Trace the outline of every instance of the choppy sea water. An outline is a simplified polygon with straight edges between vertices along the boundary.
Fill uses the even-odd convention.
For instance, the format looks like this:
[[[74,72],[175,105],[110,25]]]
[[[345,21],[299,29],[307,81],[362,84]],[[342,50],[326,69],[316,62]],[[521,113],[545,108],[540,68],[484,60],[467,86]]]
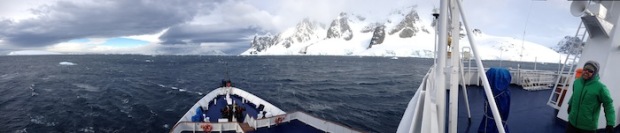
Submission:
[[[0,132],[167,132],[191,106],[205,94],[216,88],[222,79],[230,78],[236,86],[256,95],[287,111],[303,111],[318,117],[360,130],[372,132],[395,132],[401,117],[424,75],[433,63],[433,59],[411,58],[401,58],[394,60],[387,57],[347,57],[325,56],[155,56],[130,55],[56,55],[52,56],[0,56],[0,123]],[[533,70],[535,64],[500,61],[485,61],[486,66],[520,67]],[[558,68],[558,64],[536,64],[537,69],[554,70]]]

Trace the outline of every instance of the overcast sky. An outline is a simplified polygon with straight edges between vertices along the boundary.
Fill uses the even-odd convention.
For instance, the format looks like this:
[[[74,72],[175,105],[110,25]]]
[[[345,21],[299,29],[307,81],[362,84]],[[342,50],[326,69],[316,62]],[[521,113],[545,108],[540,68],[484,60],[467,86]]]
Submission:
[[[207,54],[216,51],[222,51],[228,54],[237,54],[249,48],[250,39],[254,34],[270,32],[274,34],[294,25],[305,17],[327,24],[341,12],[347,12],[359,14],[373,21],[383,21],[390,12],[410,6],[417,5],[422,18],[430,18],[429,11],[440,3],[433,0],[271,0],[78,0],[74,1],[56,0],[1,0],[0,5],[0,54],[18,50],[41,50],[71,53],[131,53],[154,54]],[[570,15],[569,11],[570,1],[562,0],[533,1],[528,0],[464,0],[464,6],[471,27],[480,29],[487,34],[522,39],[524,31],[527,40],[551,47],[566,35],[573,35],[579,23],[579,19]]]

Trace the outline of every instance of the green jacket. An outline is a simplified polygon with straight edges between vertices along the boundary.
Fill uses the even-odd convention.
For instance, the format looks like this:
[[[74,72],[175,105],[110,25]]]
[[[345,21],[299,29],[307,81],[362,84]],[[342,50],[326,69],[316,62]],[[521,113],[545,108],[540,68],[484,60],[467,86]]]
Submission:
[[[598,122],[599,114],[601,107],[601,102],[604,108],[605,116],[607,121],[607,125],[615,126],[615,113],[612,99],[607,88],[604,84],[599,81],[600,77],[596,74],[591,80],[587,81],[581,78],[575,80],[573,86],[573,93],[569,101],[569,106],[571,109],[569,113],[569,122],[574,126],[580,129],[585,130],[596,130],[598,126]]]

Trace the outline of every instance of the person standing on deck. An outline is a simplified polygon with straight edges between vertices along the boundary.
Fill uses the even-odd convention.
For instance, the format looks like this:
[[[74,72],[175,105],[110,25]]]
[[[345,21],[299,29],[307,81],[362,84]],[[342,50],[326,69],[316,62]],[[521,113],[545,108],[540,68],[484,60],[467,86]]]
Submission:
[[[598,63],[594,61],[587,61],[584,66],[581,78],[576,79],[573,84],[573,93],[570,99],[568,108],[569,120],[566,131],[568,133],[593,133],[597,131],[599,114],[601,107],[601,103],[604,108],[605,116],[607,122],[606,125],[606,132],[611,133],[613,132],[613,127],[615,124],[615,113],[612,99],[610,96],[609,91],[605,85],[599,81],[600,78],[598,74],[600,67]]]

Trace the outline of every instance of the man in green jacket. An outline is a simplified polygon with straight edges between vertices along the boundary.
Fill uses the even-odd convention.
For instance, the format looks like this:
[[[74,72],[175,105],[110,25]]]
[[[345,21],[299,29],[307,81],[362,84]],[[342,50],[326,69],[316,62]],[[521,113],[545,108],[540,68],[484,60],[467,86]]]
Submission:
[[[599,81],[600,78],[598,74],[600,67],[598,63],[594,61],[589,61],[584,64],[582,77],[575,80],[573,86],[573,93],[569,101],[568,111],[569,117],[569,121],[566,132],[569,133],[583,133],[596,132],[598,125],[598,121],[601,104],[604,108],[605,116],[607,122],[606,125],[606,132],[611,133],[615,124],[615,113],[612,99],[610,96],[609,91],[605,85]]]

